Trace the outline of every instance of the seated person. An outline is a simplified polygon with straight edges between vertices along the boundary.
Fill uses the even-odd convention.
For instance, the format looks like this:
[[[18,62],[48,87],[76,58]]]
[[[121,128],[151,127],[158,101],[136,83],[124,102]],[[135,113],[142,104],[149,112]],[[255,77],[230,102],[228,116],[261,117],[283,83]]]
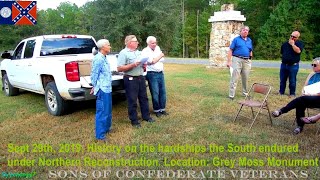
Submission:
[[[292,110],[292,109],[296,109],[296,118],[297,126],[292,133],[297,134],[301,133],[305,124],[310,124],[310,120],[310,119],[306,118],[302,118],[305,117],[305,112],[306,108],[320,108],[320,93],[315,94],[305,93],[304,90],[302,96],[298,97],[294,99],[285,106],[278,110],[273,111],[272,113],[273,117],[279,117],[279,116]],[[320,57],[316,57],[312,62],[313,72],[310,73],[306,80],[305,85],[310,85],[315,83],[320,82]],[[315,122],[313,117],[309,117],[312,119],[311,122]]]

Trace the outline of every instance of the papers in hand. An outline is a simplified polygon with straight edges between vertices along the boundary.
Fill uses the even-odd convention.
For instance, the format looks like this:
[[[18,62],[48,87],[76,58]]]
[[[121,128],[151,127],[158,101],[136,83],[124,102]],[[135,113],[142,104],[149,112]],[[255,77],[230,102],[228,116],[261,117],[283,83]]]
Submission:
[[[144,57],[143,56],[139,57],[136,61],[137,62],[141,62],[141,64],[144,64],[148,61],[149,57]]]
[[[304,92],[302,92],[306,95],[316,95],[320,93],[320,82],[315,83],[310,85],[305,86],[303,89]]]
[[[163,56],[159,61],[159,62],[163,62],[164,60]]]
[[[233,72],[233,68],[230,66],[229,68],[231,77],[232,77]]]

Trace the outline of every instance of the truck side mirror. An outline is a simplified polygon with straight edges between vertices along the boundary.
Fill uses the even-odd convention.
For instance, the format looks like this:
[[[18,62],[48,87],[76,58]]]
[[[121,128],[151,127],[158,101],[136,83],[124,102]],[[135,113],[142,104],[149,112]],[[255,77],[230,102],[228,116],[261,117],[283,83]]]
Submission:
[[[11,54],[8,52],[4,52],[3,54],[2,52],[1,58],[6,59],[11,59]]]

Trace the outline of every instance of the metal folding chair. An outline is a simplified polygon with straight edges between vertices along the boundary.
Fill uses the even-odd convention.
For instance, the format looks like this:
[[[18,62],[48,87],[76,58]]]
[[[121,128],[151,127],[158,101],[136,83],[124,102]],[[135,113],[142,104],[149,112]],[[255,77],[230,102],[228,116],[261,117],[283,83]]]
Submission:
[[[310,110],[317,111],[319,113],[320,108],[319,110],[319,108],[307,108],[307,113],[308,117],[312,115],[310,115]],[[317,132],[316,130],[316,134],[317,136],[320,131],[320,127],[317,123],[316,126],[318,125]]]
[[[244,106],[247,107],[251,108],[252,116],[252,122],[250,127],[249,130],[251,129],[258,116],[263,109],[268,111],[269,118],[272,126],[272,120],[267,100],[272,88],[270,85],[262,84],[258,83],[254,83],[251,87],[247,95],[246,95],[245,99],[239,102],[240,106],[240,107],[235,118],[234,118],[233,122],[235,122]],[[258,110],[255,115],[254,112],[253,108],[258,108]]]

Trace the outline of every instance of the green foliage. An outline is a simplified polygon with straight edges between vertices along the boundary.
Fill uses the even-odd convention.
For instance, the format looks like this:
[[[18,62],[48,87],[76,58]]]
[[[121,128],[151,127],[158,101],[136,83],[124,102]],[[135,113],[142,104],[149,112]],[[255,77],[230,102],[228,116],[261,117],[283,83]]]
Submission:
[[[302,54],[302,60],[309,60],[313,58],[313,50],[315,41],[319,41],[320,40],[315,40],[314,36],[318,32],[313,29],[313,25],[309,25],[310,18],[315,18],[311,15],[313,11],[316,11],[315,6],[318,2],[313,0],[312,1],[306,0],[302,1],[288,0],[282,0],[278,5],[274,11],[266,22],[262,27],[260,31],[256,48],[256,55],[261,58],[270,59],[280,59],[280,48],[282,43],[288,40],[290,35],[292,31],[297,30],[301,33],[300,39],[304,42],[305,46],[304,52]],[[319,21],[319,15],[318,18]]]
[[[250,37],[253,41],[254,45],[256,45],[256,40],[260,31],[260,30],[265,23],[268,19],[271,12],[272,13],[273,12],[277,5],[281,0],[271,0],[273,1],[267,0],[257,0],[253,1],[240,1],[238,6],[235,8],[240,11],[243,15],[244,14],[247,20],[248,21],[244,23],[250,27]]]
[[[255,53],[258,58],[260,57],[264,57],[267,59],[274,59],[279,58],[280,48],[282,43],[288,39],[293,28],[291,23],[293,20],[291,16],[289,16],[289,12],[293,7],[289,1],[290,0],[284,0],[279,3],[279,4],[275,10],[270,16],[266,23],[261,28],[256,49],[256,53]]]
[[[232,2],[235,6],[235,10],[239,10],[248,20],[244,23],[250,27],[250,36],[254,44],[254,53],[256,58],[267,59],[280,59],[280,48],[282,43],[288,40],[290,33],[295,30],[301,31],[301,39],[305,45],[305,49],[302,54],[302,60],[309,60],[314,57],[320,56],[320,35],[318,31],[317,23],[320,22],[320,13],[317,9],[320,5],[320,0],[257,0],[253,1],[245,0],[163,0],[159,1],[155,0],[95,0],[87,2],[84,6],[80,7],[69,2],[65,2],[60,4],[57,9],[39,10],[37,16],[37,25],[33,26],[14,26],[2,25],[0,29],[0,50],[13,49],[21,39],[33,36],[47,34],[86,34],[94,36],[97,40],[101,38],[108,38],[112,44],[113,51],[120,51],[124,46],[124,39],[126,35],[135,34],[138,38],[140,42],[140,48],[146,46],[145,40],[149,35],[153,35],[157,37],[159,44],[167,56],[192,57],[208,57],[209,44],[211,25],[208,20],[213,13],[221,10],[221,5]]]
[[[134,34],[138,37],[141,46],[145,46],[145,39],[150,35],[157,36],[160,46],[168,51],[172,50],[172,43],[174,39],[173,33],[178,26],[175,25],[179,22],[178,10],[179,6],[178,2],[167,0],[160,1],[152,0],[147,1],[143,0],[137,1],[129,1],[123,0],[119,1],[113,0],[98,0],[85,7],[92,9],[90,10],[95,12],[89,15],[94,20],[88,23],[92,24],[88,32],[97,38],[108,38],[112,43],[113,49],[120,50],[124,47],[124,39],[126,35]]]
[[[186,9],[185,18],[185,23],[184,28],[182,32],[184,34],[186,51],[185,55],[188,57],[198,57],[198,53],[200,57],[208,57],[208,53],[211,28],[211,25],[208,20],[214,7],[212,6],[208,6],[209,2],[207,1],[203,1],[185,0],[185,11]]]

